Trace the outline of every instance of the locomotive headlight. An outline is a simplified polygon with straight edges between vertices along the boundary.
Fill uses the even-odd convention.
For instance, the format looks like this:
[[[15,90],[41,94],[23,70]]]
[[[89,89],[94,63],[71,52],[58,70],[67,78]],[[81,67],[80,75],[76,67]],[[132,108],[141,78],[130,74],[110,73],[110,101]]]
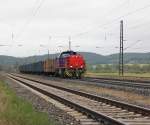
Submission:
[[[83,68],[83,65],[81,65],[81,68]]]
[[[74,66],[69,66],[72,68]]]

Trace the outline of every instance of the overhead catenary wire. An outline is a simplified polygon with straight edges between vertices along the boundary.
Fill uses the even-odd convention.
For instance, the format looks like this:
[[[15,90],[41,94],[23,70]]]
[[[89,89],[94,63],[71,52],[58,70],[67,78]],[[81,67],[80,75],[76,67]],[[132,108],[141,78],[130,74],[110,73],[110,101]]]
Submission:
[[[131,44],[125,48],[123,49],[126,50],[128,49],[131,48],[137,44],[141,42],[141,40],[137,40],[139,41],[136,41]]]
[[[148,23],[149,25],[150,20],[148,20],[148,21],[137,24],[128,28],[128,29],[132,29],[133,30],[141,27],[142,26],[146,25],[146,27]]]
[[[118,5],[114,8],[113,8],[108,12],[107,13],[105,16],[109,14],[110,16],[110,13],[115,12],[113,11],[121,8],[121,7],[127,4],[129,4],[129,1],[131,0],[125,0],[125,1]],[[89,30],[84,32],[78,33],[72,36],[76,37],[74,36],[78,36],[91,32],[89,31],[96,29],[94,28],[93,28]]]
[[[127,16],[129,16],[136,13],[145,9],[150,8],[150,4],[149,4],[145,6],[134,10],[127,13],[121,16],[116,18],[113,20],[100,25],[96,27],[90,29],[90,30],[78,33],[72,36],[76,37],[79,36],[86,34],[90,32],[96,28],[101,28],[107,25],[109,25],[120,20],[121,19]]]
[[[32,13],[31,17],[27,19],[27,20],[19,32],[16,36],[16,37],[20,37],[24,32],[25,30],[34,18],[37,14],[42,6],[45,0],[40,0],[39,4],[38,5],[34,10]],[[36,0],[35,5],[37,4],[39,0]]]
[[[35,13],[35,16],[32,17],[31,19],[31,21],[29,21],[24,27],[24,28],[26,28],[26,26],[28,26],[32,20],[37,15],[36,13],[38,13],[38,11],[36,13],[34,12]],[[19,37],[25,31],[25,29],[23,29],[23,31],[22,32],[20,32]],[[56,36],[56,37],[67,37],[67,36]],[[107,36],[105,35],[105,39]],[[36,11],[38,8],[36,8]],[[44,1],[44,0],[43,0]],[[41,3],[41,2],[40,3]],[[39,8],[40,9],[40,8]],[[34,14],[33,15],[34,15]],[[118,23],[118,22],[117,22]],[[106,25],[107,25],[107,24]],[[109,25],[109,24],[108,24]],[[106,33],[105,33],[106,34]],[[82,35],[82,34],[81,35]]]
[[[114,20],[113,20],[113,22],[118,20],[118,19],[125,17],[125,16],[128,16],[136,13],[137,12],[150,7],[150,5],[146,5],[147,6],[142,7],[135,10],[127,13],[128,13],[122,16],[121,16],[118,18]],[[130,49],[129,48],[131,48],[134,46],[138,43],[142,41],[137,41],[133,43],[131,45],[125,48],[124,50]],[[82,35],[91,31],[90,31],[83,32],[79,34],[76,34],[76,35]],[[139,25],[137,25],[132,28],[136,28],[144,24],[143,23]],[[101,25],[101,26],[107,25],[108,24],[109,25],[109,23],[106,23],[107,24]],[[106,38],[106,33],[105,33],[105,38]],[[112,23],[112,22],[111,22]],[[145,24],[145,23],[144,23]]]

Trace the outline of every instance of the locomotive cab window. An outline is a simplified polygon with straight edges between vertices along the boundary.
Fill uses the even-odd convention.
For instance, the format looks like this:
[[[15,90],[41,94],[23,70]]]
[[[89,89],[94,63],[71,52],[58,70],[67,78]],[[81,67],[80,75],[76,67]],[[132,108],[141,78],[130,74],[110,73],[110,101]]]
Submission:
[[[59,58],[62,58],[67,57],[71,55],[77,55],[77,53],[73,51],[67,51],[62,53],[61,53]]]

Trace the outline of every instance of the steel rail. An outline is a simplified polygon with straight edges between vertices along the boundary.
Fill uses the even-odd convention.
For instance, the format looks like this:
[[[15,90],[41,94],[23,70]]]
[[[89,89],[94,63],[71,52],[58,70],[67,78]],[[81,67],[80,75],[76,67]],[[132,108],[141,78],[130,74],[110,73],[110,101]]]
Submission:
[[[142,89],[150,89],[150,83],[146,82],[148,83],[138,83],[132,82],[121,80],[113,80],[112,78],[112,80],[97,78],[89,78],[85,77],[85,78],[78,80],[70,80],[72,81],[76,81],[87,82],[91,82],[99,84],[103,84],[112,85],[121,86],[132,87]]]
[[[10,74],[16,76],[16,77],[20,77],[25,79],[33,81],[44,85],[52,87],[65,91],[75,94],[82,96],[87,97],[94,100],[106,103],[107,104],[108,104],[119,107],[120,108],[130,111],[134,111],[133,112],[141,114],[145,116],[150,116],[150,109],[135,105],[123,102],[110,99],[93,94],[81,91],[68,88],[52,84],[51,84],[47,82],[41,81],[38,79],[33,78],[29,77],[31,78],[25,76],[13,74]]]
[[[95,77],[86,76],[83,78],[93,78],[97,79],[108,80],[121,81],[129,82],[133,82],[138,83],[136,82],[143,83],[150,83],[150,77],[138,77],[126,76],[128,77],[124,76],[124,77],[120,79],[119,77],[117,78],[118,77],[111,78],[113,77],[101,77],[93,76]],[[132,79],[131,80],[131,78],[132,78]],[[135,78],[135,79],[134,80],[134,78]]]
[[[97,112],[84,106],[77,103],[75,103],[67,99],[61,98],[63,97],[58,96],[55,94],[53,94],[45,90],[39,88],[28,83],[18,79],[14,77],[9,75],[9,77],[24,84],[24,85],[28,86],[33,89],[40,92],[41,93],[50,97],[68,106],[73,108],[78,111],[83,113],[86,114],[92,118],[97,120],[98,121],[108,125],[126,125],[126,124],[120,121],[105,115],[105,114]]]
[[[96,79],[110,81],[123,82],[136,83],[150,83],[150,80],[146,80],[132,79],[126,79],[112,78],[107,78],[103,77],[105,78],[101,77],[90,77],[87,76],[83,78],[92,79]]]

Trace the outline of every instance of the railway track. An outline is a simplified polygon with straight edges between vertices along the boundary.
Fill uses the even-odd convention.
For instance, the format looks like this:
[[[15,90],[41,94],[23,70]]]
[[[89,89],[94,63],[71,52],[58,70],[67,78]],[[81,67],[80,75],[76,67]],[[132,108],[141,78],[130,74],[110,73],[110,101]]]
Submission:
[[[8,74],[8,77],[14,79],[19,82],[36,90],[70,107],[74,109],[78,112],[83,114],[90,118],[94,121],[91,125],[98,124],[96,123],[107,125],[150,125],[150,109],[148,109],[141,107],[121,102],[105,98],[95,95],[75,90],[62,87],[45,82],[41,80],[42,81],[37,80],[34,78],[18,75]]]
[[[89,82],[93,82],[97,84],[101,84],[101,83],[109,85],[114,85],[128,87],[136,88],[143,89],[150,89],[150,82],[143,82],[145,81],[141,82],[130,81],[120,80],[108,79],[102,78],[98,78],[86,77],[80,80],[77,81]]]
[[[95,76],[91,77],[93,76],[89,77],[91,76],[86,76],[86,78],[94,78],[104,80],[111,80],[120,81],[133,82],[138,83],[136,82],[141,83],[150,83],[150,77],[134,77],[130,76],[118,77],[114,77],[116,76],[112,77],[111,76],[109,77],[104,77],[106,76],[102,77],[103,76],[99,77]]]
[[[115,86],[123,87],[127,87],[140,90],[148,90],[149,92],[150,88],[150,80],[149,82],[147,81],[143,82],[145,81],[139,82],[141,81],[135,82],[137,81],[131,81],[121,80],[113,79],[97,78],[89,77],[85,77],[81,79],[63,79],[55,77],[45,77],[44,75],[44,79],[52,80],[57,81],[62,81],[62,80],[66,82],[80,82],[84,84],[85,84],[89,83],[87,84],[100,85]]]

